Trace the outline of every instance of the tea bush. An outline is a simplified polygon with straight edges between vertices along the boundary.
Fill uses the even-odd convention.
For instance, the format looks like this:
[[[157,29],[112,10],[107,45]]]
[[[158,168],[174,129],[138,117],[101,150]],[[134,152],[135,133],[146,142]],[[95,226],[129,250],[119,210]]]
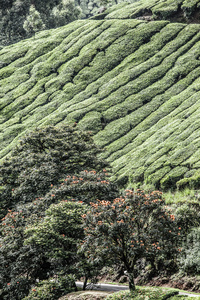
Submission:
[[[144,288],[138,289],[137,287],[136,291],[132,292],[126,291],[115,293],[106,297],[106,300],[130,300],[134,299],[139,300],[147,299],[152,300],[164,300],[173,297],[173,296],[178,294],[178,292],[176,291],[169,291],[167,292],[163,291],[159,288]]]

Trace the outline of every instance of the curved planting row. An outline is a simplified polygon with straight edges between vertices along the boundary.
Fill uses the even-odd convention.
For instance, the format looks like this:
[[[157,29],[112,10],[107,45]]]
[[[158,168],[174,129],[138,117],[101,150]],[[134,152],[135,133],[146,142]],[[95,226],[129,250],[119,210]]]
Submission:
[[[189,25],[164,21],[145,22],[140,20],[129,20],[112,19],[108,20],[80,20],[63,27],[54,30],[40,32],[33,38],[5,48],[0,51],[0,157],[2,158],[9,153],[24,132],[38,126],[54,124],[77,122],[80,128],[93,131],[95,142],[106,149],[103,156],[111,163],[116,178],[123,183],[130,179],[135,182],[153,183],[157,187],[164,188],[189,185],[196,188],[199,184],[200,172],[200,60],[200,25],[194,24]]]
[[[152,1],[146,0],[141,0],[136,2],[132,3],[125,2],[121,3],[117,6],[113,6],[109,11],[108,9],[106,18],[111,19],[119,18],[123,19],[132,18],[137,18],[147,20],[149,21],[154,20],[169,20],[177,22],[189,22],[200,23],[200,0],[150,0]]]

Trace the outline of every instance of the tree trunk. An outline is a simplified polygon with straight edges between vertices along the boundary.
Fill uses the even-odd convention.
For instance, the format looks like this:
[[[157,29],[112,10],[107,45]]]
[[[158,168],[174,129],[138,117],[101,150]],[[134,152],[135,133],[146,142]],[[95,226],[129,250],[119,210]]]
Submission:
[[[83,286],[83,290],[86,290],[87,282],[88,279],[86,275],[85,278]]]
[[[136,287],[135,289],[134,279],[134,275],[135,274],[131,273],[128,272],[129,283],[129,287],[130,291],[135,291]]]

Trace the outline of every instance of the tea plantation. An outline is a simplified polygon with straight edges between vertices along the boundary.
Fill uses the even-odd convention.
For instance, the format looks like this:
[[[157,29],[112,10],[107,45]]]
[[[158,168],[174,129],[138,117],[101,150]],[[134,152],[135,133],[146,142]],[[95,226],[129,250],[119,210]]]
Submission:
[[[156,188],[164,189],[189,186],[197,189],[200,183],[200,26],[198,16],[200,8],[200,0],[181,0],[173,1],[145,0],[132,3],[121,3],[108,9],[106,13],[87,20],[78,20],[66,26],[36,34],[33,38],[3,48],[0,52],[0,156],[2,160],[10,151],[27,130],[50,124],[72,123],[77,122],[80,128],[93,131],[96,144],[105,148],[104,156],[112,165],[115,179],[122,184],[128,181],[154,184]],[[175,13],[178,17],[176,22],[172,21]]]

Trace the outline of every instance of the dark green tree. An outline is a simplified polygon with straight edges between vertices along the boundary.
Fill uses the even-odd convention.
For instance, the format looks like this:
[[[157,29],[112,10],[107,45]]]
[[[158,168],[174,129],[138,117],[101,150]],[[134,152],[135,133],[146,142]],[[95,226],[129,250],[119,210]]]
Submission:
[[[51,126],[41,128],[27,134],[13,151],[11,156],[4,161],[0,170],[1,178],[1,199],[2,219],[0,225],[0,289],[2,289],[2,299],[11,299],[13,294],[19,295],[15,299],[22,299],[22,294],[26,296],[31,285],[35,284],[36,279],[44,280],[60,272],[71,272],[81,276],[89,273],[85,256],[77,253],[76,243],[79,238],[83,240],[83,231],[78,220],[83,219],[79,216],[85,212],[85,203],[99,199],[112,199],[118,192],[116,185],[108,180],[108,175],[105,169],[96,172],[94,169],[100,170],[108,164],[96,156],[101,150],[95,146],[89,133],[78,130],[74,124],[74,127],[68,126],[57,127]],[[79,257],[78,273],[76,267],[77,257]]]
[[[74,0],[61,0],[59,4],[52,9],[50,16],[51,24],[50,26],[53,27],[57,27],[62,26],[73,21],[78,18],[81,12],[81,11],[80,7],[75,5]]]
[[[23,27],[27,33],[27,34],[31,36],[37,32],[41,30],[45,29],[45,25],[42,20],[39,12],[35,9],[34,5],[31,5],[29,10],[29,14],[24,22]]]
[[[28,218],[25,211],[15,212],[10,211],[3,220],[1,228],[0,249],[0,279],[1,299],[11,299],[14,292],[15,300],[21,300],[24,296],[28,294],[31,286],[36,283],[36,279],[42,280],[47,279],[52,276],[72,274],[77,274],[76,263],[82,257],[77,255],[77,243],[83,239],[84,234],[82,226],[82,219],[81,215],[85,212],[85,205],[75,202],[63,201],[57,204],[53,204],[46,210],[44,218],[37,220],[37,223],[33,223]]]
[[[33,35],[36,31],[44,29],[44,27],[47,29],[54,28],[58,26],[65,25],[72,21],[76,20],[79,16],[81,12],[80,8],[76,6],[74,0],[47,0],[43,1],[35,0],[32,1],[28,0],[23,0],[19,1],[13,0],[0,0],[0,16],[1,20],[0,24],[1,40],[3,40],[5,44],[13,43]],[[55,10],[57,12],[55,15]]]
[[[85,231],[86,237],[80,249],[87,254],[89,261],[93,262],[101,260],[104,264],[114,264],[122,265],[127,272],[129,280],[129,287],[131,291],[135,289],[134,281],[136,264],[139,259],[145,259],[149,261],[153,264],[157,258],[164,260],[174,259],[179,252],[178,241],[181,234],[181,228],[178,228],[174,215],[164,207],[164,201],[160,192],[154,192],[147,194],[139,190],[136,192],[128,190],[125,197],[116,198],[113,202],[104,200],[97,203],[91,203],[91,208],[89,212],[82,217],[85,219]]]
[[[76,126],[65,126],[59,127],[49,126],[44,128],[38,128],[34,131],[26,134],[24,138],[20,142],[13,150],[10,156],[4,160],[0,167],[0,218],[4,217],[8,209],[13,209],[17,204],[31,201],[38,197],[42,197],[47,194],[50,190],[58,184],[67,176],[76,175],[85,170],[100,170],[108,165],[104,160],[97,158],[97,154],[102,151],[94,145],[90,132],[84,132],[77,129]]]

